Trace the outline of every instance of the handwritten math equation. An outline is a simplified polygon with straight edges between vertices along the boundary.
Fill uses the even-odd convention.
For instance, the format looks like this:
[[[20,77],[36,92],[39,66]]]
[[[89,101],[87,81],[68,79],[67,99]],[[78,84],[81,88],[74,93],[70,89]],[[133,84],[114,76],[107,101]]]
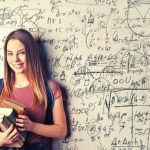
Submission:
[[[150,0],[71,0],[46,0],[33,2],[32,0],[0,0],[0,43],[2,45],[6,37],[6,33],[16,28],[24,28],[28,30],[41,40],[46,47],[47,55],[47,62],[54,78],[66,88],[68,96],[67,104],[69,116],[69,120],[70,136],[64,139],[54,141],[53,149],[58,150],[81,150],[85,149],[90,150],[150,150],[150,68]],[[2,73],[3,59],[2,51],[3,46],[0,46],[0,68]]]

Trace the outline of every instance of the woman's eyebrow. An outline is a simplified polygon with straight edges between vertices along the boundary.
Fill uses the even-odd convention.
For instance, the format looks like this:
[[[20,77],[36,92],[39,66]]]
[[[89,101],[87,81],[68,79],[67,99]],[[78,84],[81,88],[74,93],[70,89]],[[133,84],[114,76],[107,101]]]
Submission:
[[[24,47],[23,49],[21,49],[17,50],[17,52],[21,51],[25,51]],[[7,50],[7,52],[14,52],[11,50]]]

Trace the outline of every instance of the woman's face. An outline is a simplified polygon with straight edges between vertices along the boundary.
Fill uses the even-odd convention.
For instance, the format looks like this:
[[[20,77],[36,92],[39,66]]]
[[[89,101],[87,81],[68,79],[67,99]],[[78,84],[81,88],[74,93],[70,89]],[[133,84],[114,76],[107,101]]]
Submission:
[[[8,41],[7,46],[7,60],[8,64],[10,67],[15,73],[16,74],[24,74],[26,69],[26,54],[24,45],[19,40],[15,39],[12,39]]]

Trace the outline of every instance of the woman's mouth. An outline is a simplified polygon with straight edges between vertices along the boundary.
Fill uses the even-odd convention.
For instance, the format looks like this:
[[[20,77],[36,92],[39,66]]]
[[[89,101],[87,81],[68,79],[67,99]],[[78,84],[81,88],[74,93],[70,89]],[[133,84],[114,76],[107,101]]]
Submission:
[[[22,67],[22,64],[17,64],[12,66],[14,66],[14,68],[19,69]]]

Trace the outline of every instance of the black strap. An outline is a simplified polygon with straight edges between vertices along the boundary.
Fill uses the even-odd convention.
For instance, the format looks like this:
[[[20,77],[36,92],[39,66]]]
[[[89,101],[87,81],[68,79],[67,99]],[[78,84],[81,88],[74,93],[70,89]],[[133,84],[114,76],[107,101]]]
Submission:
[[[52,124],[53,122],[53,118],[52,114],[54,102],[54,95],[49,82],[47,79],[45,83],[48,99],[48,106],[47,104],[48,108],[47,106],[46,118],[45,123],[48,124]]]
[[[0,79],[0,93],[1,93],[3,86],[3,79]]]

